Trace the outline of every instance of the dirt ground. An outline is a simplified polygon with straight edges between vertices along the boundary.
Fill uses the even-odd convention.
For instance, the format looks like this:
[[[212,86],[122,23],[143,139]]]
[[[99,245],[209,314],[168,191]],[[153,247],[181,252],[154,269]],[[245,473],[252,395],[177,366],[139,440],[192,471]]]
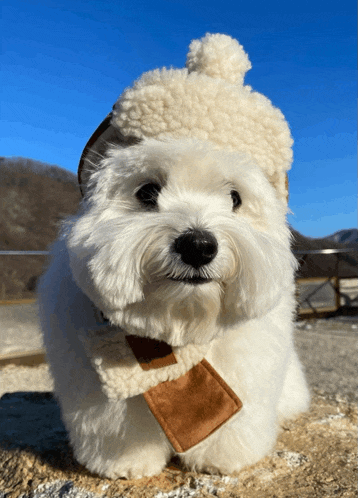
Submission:
[[[1,468],[0,483],[3,498],[31,498],[60,497],[97,498],[98,496],[110,498],[185,498],[189,497],[252,498],[281,498],[296,497],[303,498],[342,497],[353,498],[356,494],[357,479],[356,468],[357,451],[356,442],[357,411],[355,406],[335,399],[329,400],[315,396],[309,413],[300,416],[297,420],[286,424],[273,453],[255,465],[244,469],[236,475],[222,477],[184,471],[176,461],[157,477],[129,480],[119,479],[115,481],[101,478],[91,474],[75,462],[59,425],[57,442],[49,447],[44,439],[37,449],[25,447],[27,442],[19,439],[15,445],[13,440],[4,445],[0,455]],[[43,394],[34,402],[43,414],[47,409],[49,419],[54,420],[57,408],[50,394]],[[9,409],[16,419],[16,404],[8,396]],[[36,431],[36,416],[33,415],[33,427]],[[31,398],[21,402],[31,404]]]
[[[31,381],[30,368],[8,367],[3,370],[4,394],[0,400],[0,498],[180,498],[203,497],[238,498],[296,498],[357,497],[357,372],[358,361],[356,353],[357,337],[357,322],[301,322],[296,331],[296,343],[313,394],[311,409],[296,420],[285,424],[274,451],[267,457],[255,465],[244,469],[236,475],[224,476],[212,476],[201,473],[186,472],[176,460],[159,476],[137,480],[108,480],[91,474],[74,460],[61,419],[58,406],[51,393],[51,379],[45,377],[47,366],[36,367]]]

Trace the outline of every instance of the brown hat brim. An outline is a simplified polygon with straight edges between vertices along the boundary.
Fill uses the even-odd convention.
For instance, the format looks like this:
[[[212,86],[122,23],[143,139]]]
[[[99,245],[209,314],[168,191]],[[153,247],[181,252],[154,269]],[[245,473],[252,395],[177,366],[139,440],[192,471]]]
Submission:
[[[105,152],[109,145],[119,145],[123,147],[134,145],[140,142],[139,138],[131,136],[124,136],[119,129],[112,124],[112,113],[109,113],[107,116],[96,129],[87,142],[81,155],[78,168],[78,180],[82,196],[85,194],[85,188],[91,175],[96,168],[96,166],[103,157]]]

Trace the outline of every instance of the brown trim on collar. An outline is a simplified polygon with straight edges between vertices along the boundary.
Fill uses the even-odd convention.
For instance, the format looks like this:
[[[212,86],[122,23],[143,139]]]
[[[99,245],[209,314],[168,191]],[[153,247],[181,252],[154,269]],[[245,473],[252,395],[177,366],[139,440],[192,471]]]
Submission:
[[[131,335],[126,335],[125,337],[127,342],[134,354],[142,369],[147,370],[156,369],[175,364],[177,363],[177,361],[170,345],[162,341],[158,341],[153,339]]]
[[[199,364],[192,368],[184,375],[174,380],[163,382],[143,393],[145,399],[150,409],[161,426],[174,449],[179,453],[184,452],[199,443],[215,431],[242,408],[242,402],[211,365],[204,358]]]

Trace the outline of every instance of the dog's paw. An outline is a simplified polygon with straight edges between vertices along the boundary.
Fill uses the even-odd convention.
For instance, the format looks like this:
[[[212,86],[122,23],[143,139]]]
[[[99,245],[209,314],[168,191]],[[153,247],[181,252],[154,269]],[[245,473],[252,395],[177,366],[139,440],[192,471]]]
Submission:
[[[213,475],[230,475],[235,473],[241,470],[246,464],[241,460],[231,460],[217,462],[215,457],[211,458],[205,458],[204,462],[189,462],[185,459],[182,460],[185,467],[192,471],[203,473],[207,473]]]
[[[165,467],[167,463],[166,461],[157,461],[150,456],[144,461],[130,462],[118,462],[115,464],[110,466],[101,473],[102,476],[113,479],[121,478],[132,479],[138,479],[143,477],[147,477],[154,476],[160,474]]]
[[[275,433],[273,432],[269,438],[263,438],[261,434],[258,438],[251,437],[248,441],[245,429],[241,435],[239,430],[230,430],[224,426],[206,439],[180,456],[181,460],[186,467],[193,471],[206,472],[211,474],[228,475],[239,471],[244,467],[255,463],[269,453],[274,445],[275,441]],[[252,428],[247,427],[247,432],[252,432]]]

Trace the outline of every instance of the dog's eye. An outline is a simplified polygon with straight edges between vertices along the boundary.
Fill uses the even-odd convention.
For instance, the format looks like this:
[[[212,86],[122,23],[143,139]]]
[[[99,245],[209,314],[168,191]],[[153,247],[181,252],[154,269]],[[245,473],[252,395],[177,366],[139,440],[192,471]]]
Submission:
[[[234,210],[238,208],[242,203],[242,201],[240,195],[237,191],[233,190],[230,193],[233,203],[233,208]]]
[[[135,194],[138,200],[144,205],[148,207],[155,207],[157,204],[157,199],[159,194],[161,190],[161,186],[156,183],[147,183],[142,186]]]

